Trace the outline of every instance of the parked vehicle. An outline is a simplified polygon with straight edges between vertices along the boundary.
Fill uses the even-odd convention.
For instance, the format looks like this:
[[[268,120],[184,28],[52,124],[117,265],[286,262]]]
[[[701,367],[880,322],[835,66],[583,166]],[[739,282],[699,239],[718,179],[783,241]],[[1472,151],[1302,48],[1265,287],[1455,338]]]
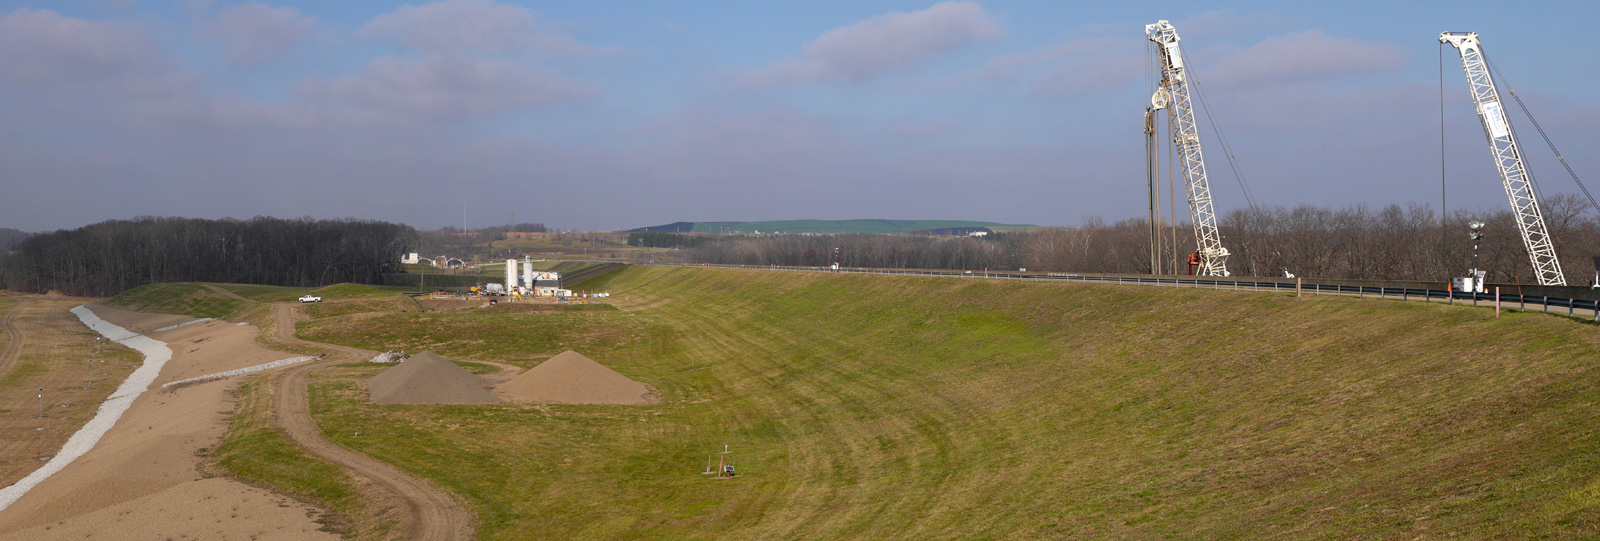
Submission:
[[[310,303],[321,302],[322,298],[320,296],[308,295],[301,296],[298,300],[302,303]]]

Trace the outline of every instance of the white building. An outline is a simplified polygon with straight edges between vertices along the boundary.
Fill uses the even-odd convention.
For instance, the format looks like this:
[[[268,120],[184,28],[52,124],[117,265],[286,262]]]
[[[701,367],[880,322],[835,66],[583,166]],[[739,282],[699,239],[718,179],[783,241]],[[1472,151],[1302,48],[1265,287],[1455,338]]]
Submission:
[[[418,253],[412,252],[404,255],[400,260],[402,264],[418,264],[421,260]]]

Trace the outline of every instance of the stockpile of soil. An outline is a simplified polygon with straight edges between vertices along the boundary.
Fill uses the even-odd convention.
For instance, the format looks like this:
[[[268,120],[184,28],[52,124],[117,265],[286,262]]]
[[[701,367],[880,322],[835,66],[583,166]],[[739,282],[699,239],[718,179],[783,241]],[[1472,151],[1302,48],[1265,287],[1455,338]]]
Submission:
[[[495,393],[511,401],[566,404],[620,404],[627,405],[655,403],[660,399],[649,386],[632,380],[574,351],[569,350],[551,358],[511,380],[495,387]]]
[[[417,354],[372,378],[368,385],[372,402],[382,404],[482,404],[499,403],[500,399],[483,387],[484,380],[431,351]]]

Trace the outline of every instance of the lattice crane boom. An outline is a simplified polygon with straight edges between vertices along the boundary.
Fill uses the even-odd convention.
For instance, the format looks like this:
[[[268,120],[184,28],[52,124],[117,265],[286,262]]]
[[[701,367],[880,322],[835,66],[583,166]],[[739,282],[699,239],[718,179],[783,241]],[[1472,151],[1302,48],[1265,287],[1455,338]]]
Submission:
[[[1165,19],[1146,26],[1147,39],[1157,44],[1162,77],[1158,90],[1151,103],[1156,109],[1167,108],[1173,127],[1173,136],[1186,186],[1186,194],[1193,224],[1200,263],[1197,273],[1204,276],[1229,276],[1225,263],[1230,252],[1222,246],[1190,94],[1189,83],[1175,28]]]
[[[1507,118],[1476,33],[1445,32],[1439,37],[1440,42],[1450,44],[1460,51],[1467,80],[1498,171],[1517,221],[1523,242],[1540,285],[1566,285],[1566,281],[1542,215],[1532,180],[1525,167],[1521,151]]]

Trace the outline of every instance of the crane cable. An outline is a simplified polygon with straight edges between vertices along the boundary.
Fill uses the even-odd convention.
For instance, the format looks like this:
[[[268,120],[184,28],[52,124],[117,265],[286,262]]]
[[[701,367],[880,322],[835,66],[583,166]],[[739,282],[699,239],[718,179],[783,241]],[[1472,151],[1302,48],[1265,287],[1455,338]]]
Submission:
[[[1440,219],[1442,242],[1443,243],[1447,218],[1446,163],[1446,139],[1445,122],[1443,48],[1444,43],[1440,40],[1439,44],[1439,113],[1440,165],[1441,199]]]
[[[1505,84],[1507,90],[1518,104],[1521,109],[1573,180],[1595,208],[1600,212],[1600,204],[1575,173],[1573,169],[1556,147],[1515,91],[1510,84],[1508,80],[1493,62],[1487,54],[1480,48],[1480,52],[1483,56],[1490,69],[1494,72],[1494,76]],[[1538,192],[1538,185],[1532,182],[1533,177],[1531,171],[1528,171],[1530,182]],[[1512,130],[1514,133],[1516,127],[1512,126]],[[1543,199],[1543,193],[1538,195]]]
[[[1223,133],[1217,120],[1210,107],[1208,99],[1201,83],[1191,70],[1186,70],[1186,75],[1195,87],[1195,93],[1198,97],[1207,119],[1223,151],[1237,182],[1241,189],[1248,205],[1252,211],[1259,215],[1261,210],[1243,174],[1229,143]],[[1192,65],[1187,52],[1183,52],[1185,65]]]

